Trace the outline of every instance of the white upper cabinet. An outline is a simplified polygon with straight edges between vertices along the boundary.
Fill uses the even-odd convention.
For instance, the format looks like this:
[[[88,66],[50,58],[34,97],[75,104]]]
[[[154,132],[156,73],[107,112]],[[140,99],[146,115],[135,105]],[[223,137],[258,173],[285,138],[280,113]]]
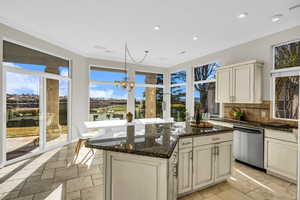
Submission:
[[[262,103],[262,68],[263,64],[256,61],[250,61],[243,63],[227,66],[221,67],[217,69],[216,78],[217,81],[216,86],[216,102],[223,103]]]
[[[231,95],[232,89],[232,82],[231,84],[232,76],[232,69],[230,68],[224,68],[226,69],[221,69],[216,72],[216,78],[217,82],[216,87],[216,93],[217,91],[216,100],[218,102],[229,102],[231,101],[232,93]]]

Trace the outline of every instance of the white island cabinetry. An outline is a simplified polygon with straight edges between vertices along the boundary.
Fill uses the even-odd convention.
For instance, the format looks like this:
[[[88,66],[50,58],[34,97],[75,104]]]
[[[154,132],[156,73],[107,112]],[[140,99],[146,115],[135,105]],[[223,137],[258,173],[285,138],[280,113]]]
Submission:
[[[105,161],[106,170],[105,179],[105,200],[156,200],[177,200],[177,149],[176,147],[170,159],[157,158],[153,157],[136,155],[132,154],[107,151],[104,152],[106,158]]]
[[[225,132],[227,133],[213,135],[203,136],[195,136],[188,139],[193,142],[186,146],[179,145],[179,159],[178,163],[179,167],[178,182],[178,192],[179,196],[185,195],[209,186],[226,180],[231,174],[233,157],[232,152],[232,139],[233,137],[232,132]],[[187,143],[188,138],[184,138],[179,144]]]
[[[144,135],[136,131],[135,127],[128,126],[126,132],[120,137],[90,139],[85,143],[86,147],[103,150],[104,164],[103,162],[104,180],[105,186],[102,199],[109,200],[177,200],[179,195],[184,195],[224,180],[231,174],[231,154],[232,128],[217,126],[209,128],[190,128],[178,130],[178,124],[169,123],[165,124],[146,125]]]

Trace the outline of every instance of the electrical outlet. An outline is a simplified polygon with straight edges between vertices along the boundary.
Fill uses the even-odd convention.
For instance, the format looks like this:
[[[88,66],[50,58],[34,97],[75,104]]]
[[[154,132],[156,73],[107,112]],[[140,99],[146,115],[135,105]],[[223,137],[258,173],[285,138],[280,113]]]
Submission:
[[[266,111],[261,111],[261,116],[262,118],[266,118]]]

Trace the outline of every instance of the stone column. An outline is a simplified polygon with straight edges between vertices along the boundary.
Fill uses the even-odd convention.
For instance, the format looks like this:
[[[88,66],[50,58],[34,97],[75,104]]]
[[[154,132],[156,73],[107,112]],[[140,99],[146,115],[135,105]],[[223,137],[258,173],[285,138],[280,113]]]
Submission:
[[[156,88],[151,87],[147,87],[145,90],[145,118],[156,118]],[[146,83],[149,84],[156,84],[156,78],[155,74],[147,74],[145,80]]]
[[[60,127],[61,129],[59,122],[59,81],[57,80],[51,79],[47,79],[46,82],[46,107],[47,111],[46,114],[47,120],[46,118],[47,134],[47,141],[52,140],[60,136]],[[57,65],[47,65],[47,66],[45,71],[49,73],[58,74],[59,74],[58,67]]]

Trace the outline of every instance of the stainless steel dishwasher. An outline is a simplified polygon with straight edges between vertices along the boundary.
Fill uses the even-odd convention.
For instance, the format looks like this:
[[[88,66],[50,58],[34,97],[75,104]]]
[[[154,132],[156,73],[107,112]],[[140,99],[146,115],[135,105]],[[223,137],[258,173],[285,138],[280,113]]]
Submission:
[[[259,168],[264,169],[264,129],[245,125],[234,125],[234,137],[233,141],[234,147],[234,156],[236,160],[240,161]]]

